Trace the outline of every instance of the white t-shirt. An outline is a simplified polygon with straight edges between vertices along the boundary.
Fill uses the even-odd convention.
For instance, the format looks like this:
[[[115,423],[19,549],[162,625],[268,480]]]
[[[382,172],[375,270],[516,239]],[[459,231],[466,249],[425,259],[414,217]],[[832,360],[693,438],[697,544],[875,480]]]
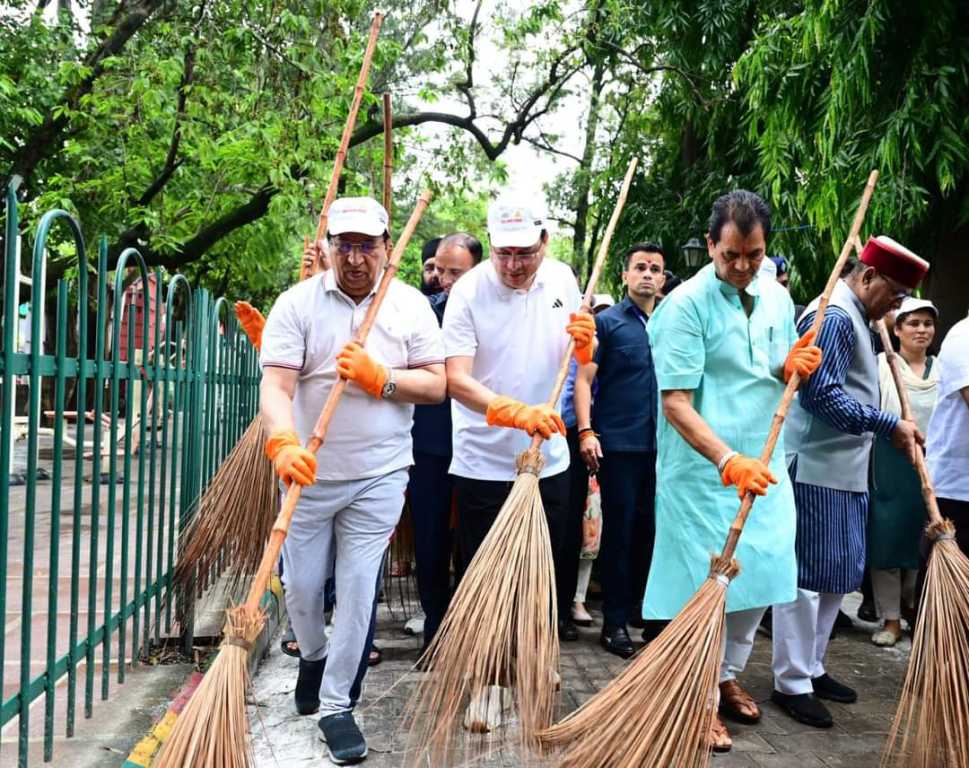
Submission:
[[[358,305],[338,288],[332,269],[295,285],[277,298],[263,330],[260,360],[262,367],[280,367],[300,371],[293,403],[294,424],[303,445],[312,433],[329,392],[337,380],[335,357],[345,343],[351,340],[364,319],[374,293]],[[352,383],[346,389],[332,419],[325,442],[317,454],[317,479],[332,481],[355,480],[379,476],[413,464],[411,433],[414,405],[374,398]],[[417,290],[395,279],[391,284],[364,347],[376,361],[394,368],[414,368],[443,363],[443,343],[438,323],[426,298]]]
[[[573,273],[565,263],[545,258],[539,268],[531,287],[526,290],[510,289],[502,284],[491,261],[484,261],[461,278],[451,290],[444,316],[444,336],[446,357],[473,356],[472,377],[491,390],[532,405],[548,402],[569,338],[566,329],[570,313],[579,310],[581,298]],[[496,481],[511,481],[516,475],[516,457],[529,447],[531,439],[521,430],[487,425],[485,416],[467,408],[454,399],[452,403],[453,455],[450,472],[460,477]],[[546,463],[540,476],[547,477],[566,471],[570,462],[565,438],[557,435],[542,445]]]
[[[942,344],[940,353],[935,363],[939,381],[939,398],[928,428],[926,451],[927,463],[938,497],[969,502],[969,405],[960,391],[969,385],[969,318],[965,318],[951,328]]]

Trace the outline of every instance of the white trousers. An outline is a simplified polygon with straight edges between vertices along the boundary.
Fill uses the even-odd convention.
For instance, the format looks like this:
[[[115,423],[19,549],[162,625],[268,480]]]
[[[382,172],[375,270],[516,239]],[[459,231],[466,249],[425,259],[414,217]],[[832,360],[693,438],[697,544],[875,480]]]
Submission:
[[[575,603],[585,603],[588,588],[591,578],[593,564],[593,560],[580,558],[579,562],[578,571],[577,586],[574,601]]]
[[[327,659],[320,692],[320,715],[324,716],[348,710],[350,706],[350,691],[364,653],[380,566],[391,535],[401,515],[408,473],[405,468],[378,477],[355,481],[335,482],[319,481],[303,489],[283,549],[283,576],[287,608],[302,655],[306,660]],[[325,581],[332,572],[335,578],[338,615],[328,644],[323,625]]]
[[[745,668],[751,654],[756,631],[767,608],[757,608],[727,613],[720,671],[720,683],[735,679]]]
[[[772,611],[773,657],[774,688],[782,694],[795,695],[814,693],[812,679],[825,674],[823,663],[831,632],[843,599],[843,594],[829,593],[819,593],[798,588],[797,598],[790,603],[774,605]]]
[[[883,620],[900,620],[902,607],[914,610],[917,570],[903,569],[873,569],[871,571],[872,585],[877,612]]]

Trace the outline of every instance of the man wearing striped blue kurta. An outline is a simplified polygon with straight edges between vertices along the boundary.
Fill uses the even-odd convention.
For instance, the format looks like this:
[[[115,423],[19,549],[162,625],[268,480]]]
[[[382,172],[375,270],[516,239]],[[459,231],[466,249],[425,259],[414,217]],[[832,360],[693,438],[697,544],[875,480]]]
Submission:
[[[795,719],[815,727],[830,727],[834,721],[820,698],[849,704],[857,699],[855,691],[826,674],[823,661],[830,633],[844,594],[859,588],[864,571],[868,505],[868,471],[872,443],[875,438],[891,439],[899,449],[913,455],[921,438],[914,424],[879,410],[879,380],[870,322],[880,319],[916,287],[929,265],[891,239],[871,239],[847,277],[837,282],[816,341],[823,353],[821,366],[800,389],[797,403],[792,407],[785,433],[785,443],[797,514],[796,552],[798,568],[798,593],[796,601],[773,607],[773,638],[775,690],[772,699]],[[812,326],[820,299],[815,299],[802,315],[797,330],[804,335]]]

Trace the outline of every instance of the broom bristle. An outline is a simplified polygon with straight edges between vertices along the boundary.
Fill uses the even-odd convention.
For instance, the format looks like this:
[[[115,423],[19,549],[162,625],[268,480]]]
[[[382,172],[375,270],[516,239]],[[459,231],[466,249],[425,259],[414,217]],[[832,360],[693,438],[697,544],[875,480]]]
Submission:
[[[196,575],[195,588],[200,592],[205,589],[220,560],[231,565],[228,591],[232,592],[241,578],[255,572],[277,513],[278,501],[278,486],[272,464],[263,453],[267,437],[261,417],[257,416],[222,463],[199,500],[195,511],[180,538],[179,556],[174,573],[175,585],[182,591]]]
[[[716,712],[716,692],[725,619],[726,587],[737,571],[736,562],[715,558],[711,575],[662,633],[639,653],[615,680],[558,724],[537,734],[542,745],[563,750],[560,765],[575,768],[613,768],[620,765],[641,766],[675,766],[679,768],[701,768],[707,765],[711,749],[709,736]]]
[[[265,616],[262,611],[252,612],[240,606],[228,610],[223,642],[216,658],[179,716],[160,753],[153,764],[159,768],[251,768],[253,763],[245,703],[245,693],[249,683],[248,666],[249,650],[264,626]]]
[[[424,676],[407,707],[405,723],[409,728],[415,764],[447,765],[456,735],[462,731],[462,719],[472,694],[493,685],[510,686],[520,725],[519,737],[523,746],[533,740],[536,732],[552,723],[559,654],[553,566],[547,525],[539,491],[537,475],[525,472],[519,474],[496,520],[461,581],[443,621],[425,656],[431,671]],[[478,748],[489,740],[476,739]]]
[[[954,530],[951,523],[945,522],[940,527],[943,537],[934,543],[928,565],[921,606],[913,639],[911,656],[897,711],[881,762],[883,768],[962,768],[969,766],[969,561],[952,536]]]

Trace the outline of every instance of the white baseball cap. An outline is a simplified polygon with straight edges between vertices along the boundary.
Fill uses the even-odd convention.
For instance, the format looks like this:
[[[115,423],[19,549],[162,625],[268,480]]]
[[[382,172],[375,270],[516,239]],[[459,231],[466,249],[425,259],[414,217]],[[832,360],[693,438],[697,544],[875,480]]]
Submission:
[[[348,233],[357,233],[375,237],[382,235],[388,231],[388,214],[382,205],[370,197],[348,197],[336,199],[331,205],[328,212],[327,231],[329,235],[338,235]]]
[[[895,316],[896,322],[900,321],[903,316],[916,311],[923,310],[927,310],[937,318],[939,314],[936,306],[930,300],[912,297],[907,297],[902,302],[900,308],[896,311]]]
[[[493,248],[517,247],[524,248],[535,245],[539,240],[542,232],[546,227],[541,202],[519,193],[505,193],[490,204],[488,209],[487,226],[490,243]]]
[[[614,306],[615,302],[611,295],[606,293],[600,294],[593,294],[592,301],[592,308],[595,309],[601,307],[609,307]]]

